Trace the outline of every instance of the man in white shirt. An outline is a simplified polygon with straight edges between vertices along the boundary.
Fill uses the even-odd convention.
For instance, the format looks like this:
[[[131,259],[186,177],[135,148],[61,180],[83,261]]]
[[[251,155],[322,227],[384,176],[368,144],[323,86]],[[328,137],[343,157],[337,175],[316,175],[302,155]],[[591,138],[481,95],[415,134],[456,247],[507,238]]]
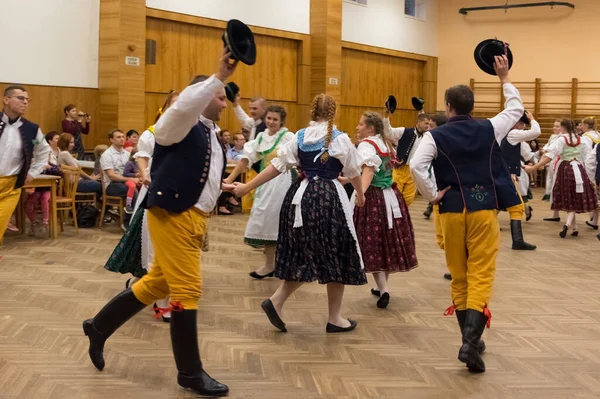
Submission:
[[[46,141],[42,132],[38,126],[23,117],[27,110],[31,99],[25,88],[20,86],[9,86],[4,90],[3,103],[3,110],[0,114],[0,242],[1,242],[11,217],[18,203],[21,193],[21,187],[39,176],[49,161],[50,147]]]
[[[471,115],[474,105],[473,91],[466,85],[455,86],[447,90],[445,96],[446,110],[449,120],[445,125],[425,134],[411,161],[410,168],[418,188],[423,196],[439,208],[447,266],[452,276],[451,288],[453,304],[445,314],[453,314],[455,310],[462,335],[462,345],[458,357],[472,372],[484,372],[486,367],[480,355],[485,349],[481,336],[491,317],[488,306],[494,279],[496,259],[499,248],[499,224],[497,216],[498,210],[508,208],[521,202],[503,158],[499,145],[523,114],[524,110],[519,92],[510,82],[508,75],[508,60],[506,56],[496,56],[494,68],[503,85],[504,94],[506,99],[505,110],[490,120],[481,121],[472,119]],[[433,162],[435,183],[428,169]]]
[[[230,65],[230,53],[224,50],[216,73],[210,77],[198,76],[179,96],[176,102],[166,110],[155,126],[156,145],[153,154],[150,186],[146,200],[149,232],[154,246],[153,268],[143,278],[111,300],[94,318],[84,321],[83,328],[90,340],[89,355],[94,365],[101,371],[104,367],[103,349],[106,340],[124,323],[148,305],[170,294],[171,307],[160,312],[171,311],[171,333],[172,347],[178,371],[177,384],[202,396],[226,396],[229,390],[227,386],[210,377],[204,370],[200,359],[197,338],[197,315],[198,303],[202,293],[202,278],[199,267],[201,250],[209,216],[216,205],[221,190],[233,191],[234,185],[221,184],[226,166],[224,149],[217,134],[219,129],[215,122],[219,120],[221,111],[227,107],[224,81],[235,71],[237,61]]]
[[[527,110],[506,137],[502,140],[501,145],[503,155],[516,187],[517,181],[526,173],[522,171],[521,162],[521,143],[527,142],[535,139],[540,136],[541,132],[540,125]],[[521,221],[526,208],[522,200],[521,203],[507,209],[510,216],[510,222],[513,250],[535,250],[537,246],[524,242]],[[527,220],[531,219],[531,207],[528,205]],[[528,123],[532,127],[527,130],[523,130]]]
[[[389,116],[389,112],[386,108],[385,113],[385,118],[383,119],[384,129],[386,136],[399,137],[396,148],[396,162],[393,172],[393,182],[396,183],[399,190],[403,195],[407,206],[411,205],[416,195],[417,188],[412,178],[409,167],[411,160],[423,137],[423,135],[428,129],[430,121],[430,116],[422,112],[418,115],[416,124],[414,128],[407,128],[403,127],[393,128],[390,123]]]
[[[249,107],[250,117],[245,113],[240,104],[241,96],[238,92],[235,97],[234,106],[234,112],[241,124],[243,130],[247,130],[250,132],[248,140],[249,141],[253,140],[257,134],[265,130],[266,126],[265,122],[263,121],[268,105],[266,100],[261,97],[254,97],[250,99]]]

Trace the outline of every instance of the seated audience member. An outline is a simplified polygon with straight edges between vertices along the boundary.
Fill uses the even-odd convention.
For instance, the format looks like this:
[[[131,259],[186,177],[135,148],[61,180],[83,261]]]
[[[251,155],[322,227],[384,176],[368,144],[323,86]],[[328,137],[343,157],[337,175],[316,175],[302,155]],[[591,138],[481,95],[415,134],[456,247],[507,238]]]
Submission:
[[[110,132],[108,136],[112,145],[101,155],[100,163],[103,173],[103,179],[107,195],[112,196],[127,198],[130,188],[127,184],[127,181],[131,187],[141,183],[139,179],[135,177],[125,177],[123,174],[127,163],[130,159],[130,153],[123,148],[125,140],[125,135],[118,129]],[[134,187],[133,203],[134,203],[137,196],[137,191]]]
[[[139,167],[134,157],[138,150],[133,150],[131,153],[130,159],[125,166],[123,176],[129,178],[138,178],[139,180],[140,174]],[[127,181],[125,184],[127,185],[128,189],[126,200],[126,205],[125,209],[128,214],[133,213],[133,206],[132,202],[135,191],[141,187],[141,183],[136,184],[132,181]]]
[[[124,144],[124,149],[130,152],[134,149],[138,147],[137,146],[139,139],[139,134],[136,130],[130,129],[126,134],[126,140]]]
[[[63,132],[72,134],[75,140],[75,145],[74,150],[77,155],[77,159],[82,160],[84,156],[84,148],[82,140],[82,134],[88,135],[89,131],[91,118],[87,113],[78,110],[74,104],[69,104],[64,107],[65,118],[62,122],[62,128]]]
[[[219,137],[225,149],[225,151],[229,151],[231,147],[231,135],[229,131],[227,130],[221,130],[219,133]]]
[[[60,152],[58,156],[58,165],[65,165],[75,167],[79,167],[79,165],[71,154],[74,147],[74,137],[68,133],[64,133],[59,136],[58,145]],[[99,198],[102,193],[102,187],[99,179],[100,177],[98,173],[91,176],[82,170],[80,173],[80,178],[77,185],[77,192],[84,193],[97,193]]]
[[[60,149],[58,148],[59,134],[55,131],[50,131],[45,136],[46,141],[49,143],[51,150],[49,156],[49,164],[54,165],[58,165],[58,154],[60,153]]]
[[[229,149],[226,154],[227,162],[229,164],[237,164],[241,160],[243,153],[244,146],[246,142],[246,139],[243,134],[235,134],[233,141],[234,146]]]

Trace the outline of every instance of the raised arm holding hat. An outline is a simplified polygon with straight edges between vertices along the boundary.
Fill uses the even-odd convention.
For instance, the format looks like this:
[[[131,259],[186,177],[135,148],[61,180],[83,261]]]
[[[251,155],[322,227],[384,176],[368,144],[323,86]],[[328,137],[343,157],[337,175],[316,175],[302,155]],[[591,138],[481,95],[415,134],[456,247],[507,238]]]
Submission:
[[[448,123],[425,134],[410,163],[411,172],[422,195],[428,200],[439,205],[440,218],[447,264],[452,277],[451,290],[453,303],[445,314],[453,314],[455,310],[462,335],[462,345],[458,357],[472,372],[485,372],[485,365],[480,355],[485,348],[481,336],[491,317],[488,307],[494,279],[496,259],[499,248],[499,227],[497,211],[521,203],[503,158],[499,145],[523,114],[524,108],[518,91],[508,80],[508,59],[504,56],[496,56],[494,67],[502,83],[506,101],[505,110],[490,120],[474,120],[471,116],[474,105],[474,95],[469,87],[462,85],[449,88],[445,93],[446,112],[449,117]],[[433,162],[435,182],[428,171]]]

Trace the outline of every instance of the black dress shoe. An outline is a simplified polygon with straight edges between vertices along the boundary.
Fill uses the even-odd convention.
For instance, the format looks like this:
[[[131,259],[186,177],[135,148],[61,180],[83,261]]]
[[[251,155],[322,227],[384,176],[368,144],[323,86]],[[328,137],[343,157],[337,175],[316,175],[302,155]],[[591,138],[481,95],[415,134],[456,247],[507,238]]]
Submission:
[[[590,227],[595,230],[598,230],[598,225],[595,225],[590,222],[591,221],[586,221],[586,225]]]
[[[372,294],[379,297],[381,295],[379,290],[372,288],[371,291]]]
[[[578,232],[579,231],[575,230],[571,233],[571,236],[576,237],[578,236]]]
[[[276,310],[271,300],[267,299],[260,304],[263,310],[268,317],[271,324],[283,332],[288,332],[285,324],[278,315]]]
[[[452,280],[451,274],[449,273],[445,273],[444,276],[444,278],[448,280]]]
[[[563,228],[559,234],[559,235],[561,238],[565,238],[568,230],[568,228],[565,224],[563,227]]]
[[[526,211],[526,221],[529,221],[532,217],[532,210],[533,210],[531,206],[527,206]]]
[[[560,217],[555,218],[553,217],[549,218],[545,218],[543,219],[544,221],[553,222],[560,222]]]
[[[351,323],[349,327],[340,327],[330,323],[327,323],[326,330],[327,333],[334,333],[347,332],[351,331],[355,329],[357,325],[357,322],[353,320],[349,319],[347,320]]]
[[[271,272],[265,275],[260,275],[256,272],[254,271],[248,274],[255,279],[263,279],[269,277],[274,277],[274,272]]]
[[[386,308],[388,305],[390,300],[390,296],[388,292],[386,292],[381,295],[379,300],[377,302],[377,307],[380,308]]]

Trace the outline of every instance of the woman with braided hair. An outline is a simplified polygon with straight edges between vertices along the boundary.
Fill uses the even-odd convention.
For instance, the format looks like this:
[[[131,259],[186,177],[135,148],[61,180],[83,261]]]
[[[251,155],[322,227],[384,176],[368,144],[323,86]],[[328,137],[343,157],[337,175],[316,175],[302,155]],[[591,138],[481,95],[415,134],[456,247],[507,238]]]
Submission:
[[[387,281],[391,273],[410,271],[417,266],[414,233],[408,207],[396,184],[392,180],[393,160],[395,155],[391,144],[393,137],[385,137],[383,120],[380,114],[369,111],[363,113],[356,129],[358,138],[362,140],[358,147],[358,151],[362,157],[362,185],[365,192],[365,207],[354,209],[354,220],[367,274],[371,272],[379,290],[371,291],[378,296],[377,307],[386,308],[390,300]]]
[[[241,196],[296,166],[303,170],[301,177],[294,182],[286,194],[281,208],[275,267],[275,276],[284,281],[273,295],[262,303],[262,308],[273,325],[284,333],[288,330],[280,317],[284,303],[303,283],[317,281],[321,284],[327,284],[329,315],[326,331],[330,333],[352,331],[356,326],[356,321],[341,318],[341,306],[345,285],[361,285],[367,283],[352,215],[350,203],[342,185],[337,179],[341,172],[350,180],[357,193],[355,202],[359,207],[364,205],[364,196],[361,181],[362,159],[348,136],[337,130],[333,123],[336,111],[336,101],[329,95],[321,94],[313,99],[310,125],[296,133],[296,138],[279,147],[276,158],[257,177],[247,184],[236,184],[235,195]]]

